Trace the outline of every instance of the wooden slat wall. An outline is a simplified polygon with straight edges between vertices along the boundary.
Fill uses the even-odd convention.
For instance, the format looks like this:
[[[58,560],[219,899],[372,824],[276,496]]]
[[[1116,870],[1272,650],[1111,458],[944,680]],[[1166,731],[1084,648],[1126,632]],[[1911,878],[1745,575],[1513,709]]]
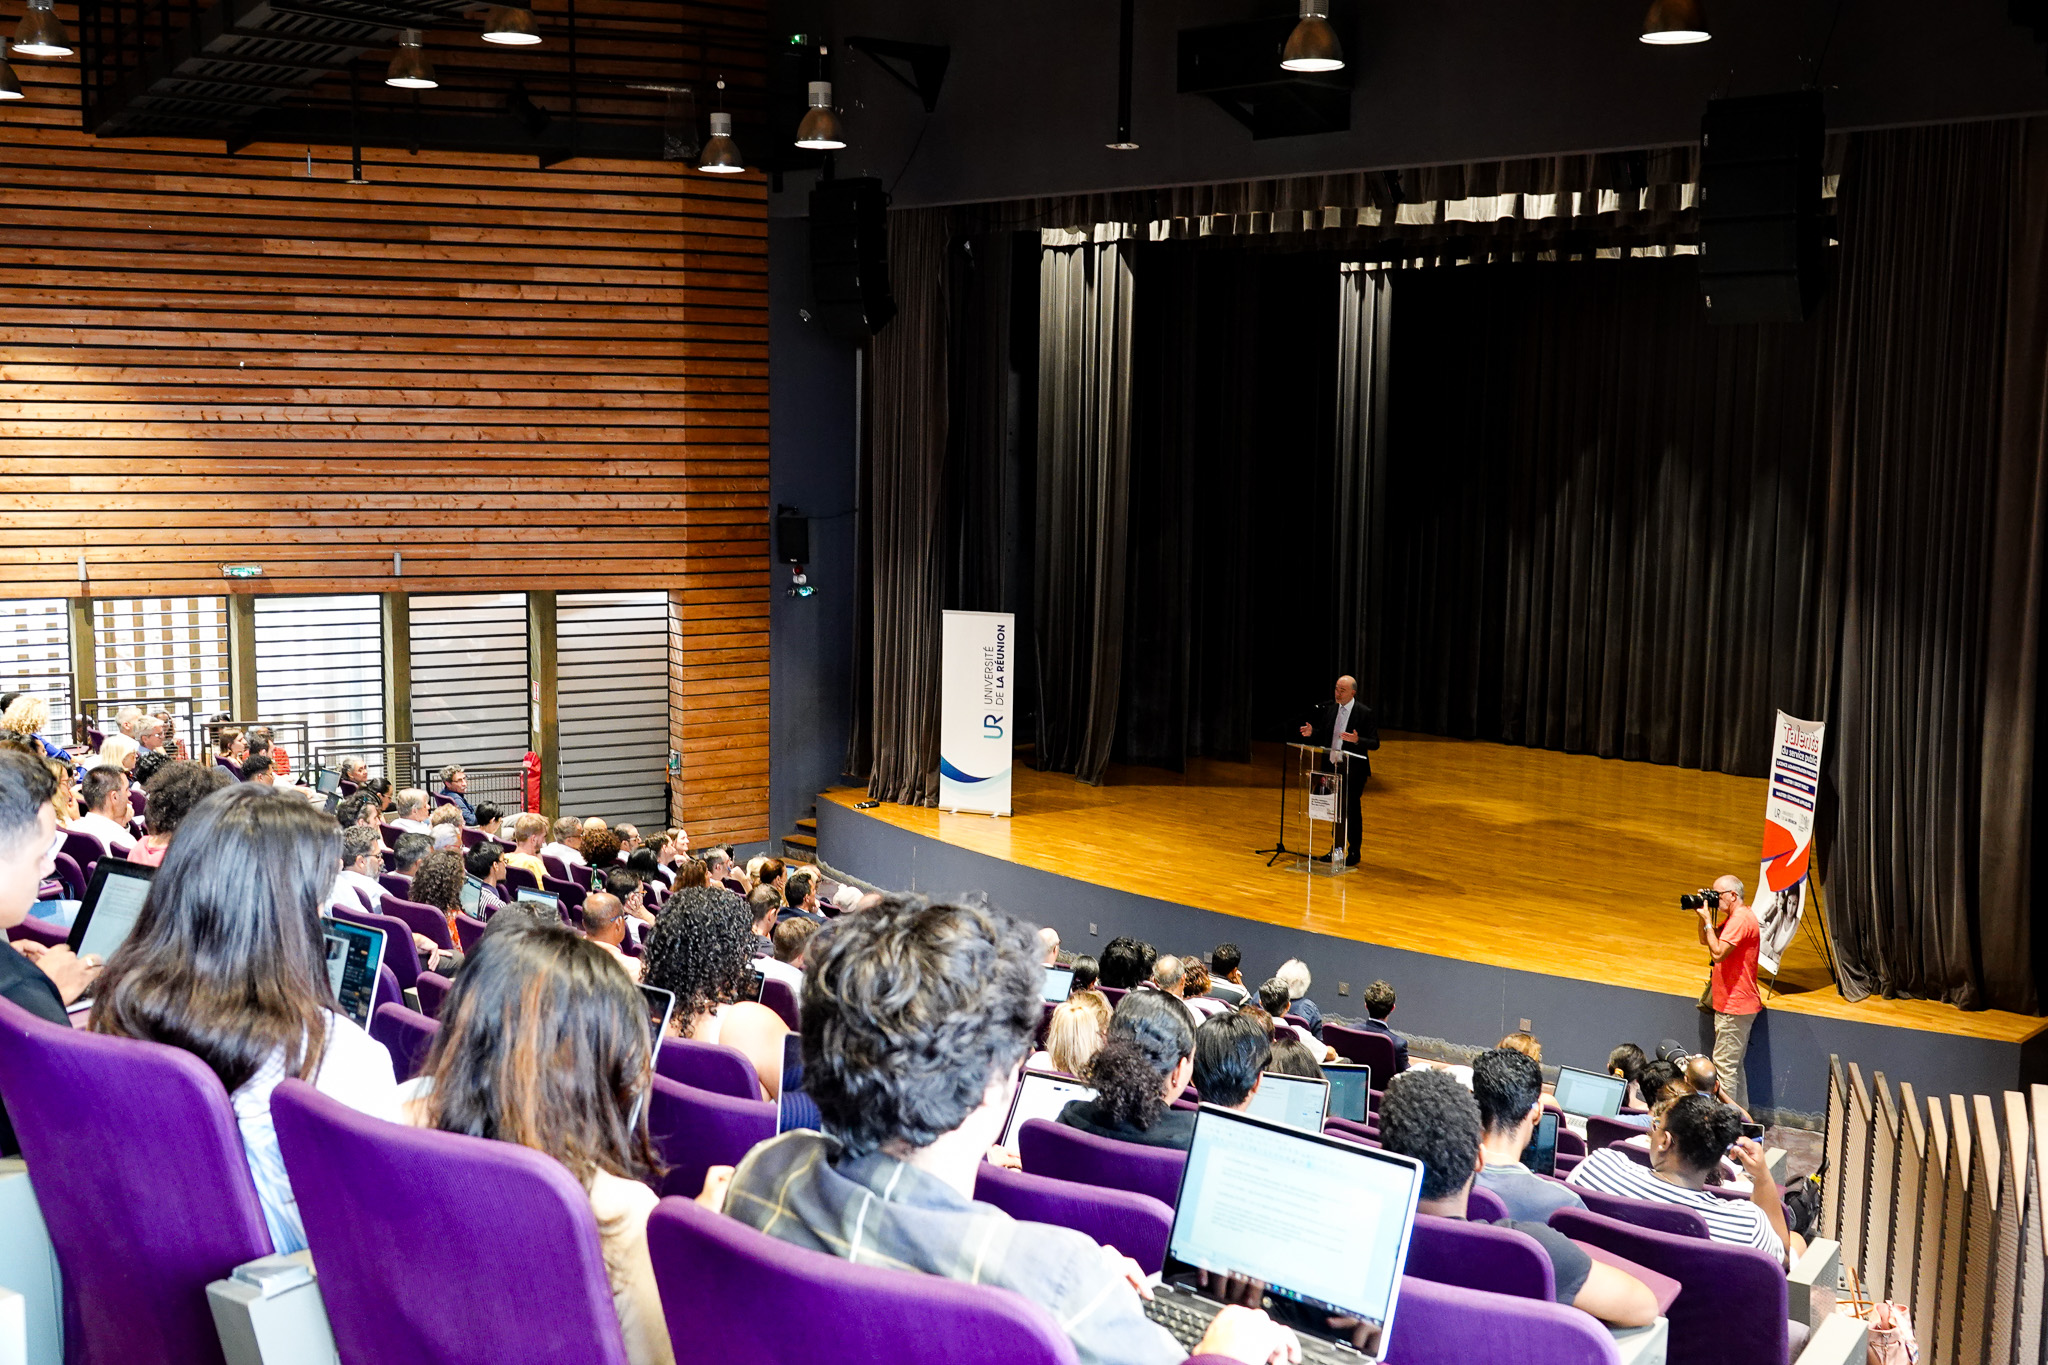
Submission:
[[[679,622],[718,622],[698,635],[679,627],[672,705],[685,765],[679,788],[701,841],[766,838],[767,410],[765,189],[758,174],[719,179],[671,164],[574,161],[544,172],[525,159],[366,150],[366,186],[349,185],[346,155],[269,145],[226,156],[218,144],[93,140],[76,131],[76,64],[14,59],[31,98],[0,109],[0,596],[220,594],[222,562],[260,562],[266,576],[234,590],[332,593],[654,588],[670,592]],[[6,32],[21,6],[0,5]]]

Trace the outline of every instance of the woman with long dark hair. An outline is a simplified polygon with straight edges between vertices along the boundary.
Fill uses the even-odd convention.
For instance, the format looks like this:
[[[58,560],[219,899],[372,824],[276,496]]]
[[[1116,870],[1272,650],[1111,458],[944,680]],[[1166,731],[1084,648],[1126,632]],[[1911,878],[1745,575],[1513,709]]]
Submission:
[[[735,1047],[749,1057],[769,1098],[779,1097],[783,1036],[789,1031],[778,1015],[751,999],[753,944],[751,911],[745,899],[721,887],[688,887],[675,891],[648,938],[643,959],[642,982],[672,991],[677,998],[673,1027],[680,1036]]]
[[[283,1255],[306,1247],[304,1231],[271,1124],[270,1095],[280,1080],[295,1076],[359,1111],[390,1119],[400,1117],[390,1054],[338,1010],[328,976],[320,916],[339,867],[339,826],[297,796],[262,785],[235,785],[204,798],[184,819],[153,881],[131,935],[106,965],[91,1012],[94,1031],[183,1047],[208,1065],[231,1095],[251,1172],[276,1251]]]
[[[422,1126],[523,1145],[558,1160],[587,1191],[598,1222],[606,1268],[630,1361],[635,1365],[670,1365],[674,1358],[647,1249],[646,1223],[657,1197],[644,1181],[657,1171],[644,1124],[636,1117],[650,1085],[651,1053],[645,1006],[637,989],[604,950],[565,927],[509,923],[480,942],[444,1002],[439,1026],[408,1114]]]
[[[1058,1115],[1058,1122],[1096,1135],[1135,1143],[1186,1150],[1192,1137],[1195,1113],[1169,1107],[1187,1086],[1192,1075],[1195,1040],[1185,1007],[1161,991],[1131,991],[1112,1013],[1107,1038],[1081,1076],[1098,1091],[1095,1099],[1070,1101]]]

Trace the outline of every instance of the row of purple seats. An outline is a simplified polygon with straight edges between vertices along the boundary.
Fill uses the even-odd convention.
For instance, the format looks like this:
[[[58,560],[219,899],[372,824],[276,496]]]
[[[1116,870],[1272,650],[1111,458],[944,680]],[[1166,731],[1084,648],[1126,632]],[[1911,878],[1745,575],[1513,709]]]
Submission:
[[[1382,1088],[1398,1071],[1398,1054],[1392,1039],[1382,1034],[1326,1021],[1321,1040],[1343,1059],[1368,1066],[1373,1079],[1379,1082]]]
[[[772,978],[764,978],[760,996],[760,1003],[775,1012],[792,1032],[801,1030],[798,999],[793,987],[784,981]]]

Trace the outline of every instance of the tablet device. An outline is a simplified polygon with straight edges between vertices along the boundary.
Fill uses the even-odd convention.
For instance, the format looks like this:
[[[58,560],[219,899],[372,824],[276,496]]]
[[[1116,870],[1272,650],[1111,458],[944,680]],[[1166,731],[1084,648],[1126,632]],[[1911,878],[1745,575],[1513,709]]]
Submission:
[[[1522,1152],[1520,1160],[1533,1174],[1554,1177],[1559,1117],[1557,1111],[1546,1108],[1540,1116],[1530,1141]]]
[[[107,856],[99,860],[70,932],[68,944],[79,956],[97,955],[104,964],[127,938],[138,918],[157,868]]]
[[[1056,1120],[1059,1113],[1071,1100],[1093,1100],[1097,1091],[1074,1078],[1057,1072],[1028,1070],[1023,1074],[1014,1096],[1009,1114],[1006,1120],[1000,1145],[1015,1151],[1018,1132],[1026,1121],[1033,1119]]]
[[[338,791],[328,792],[325,798],[324,809],[328,814],[333,815],[337,814],[339,805],[342,799],[341,795]]]
[[[480,917],[480,901],[485,884],[482,879],[470,874],[465,874],[465,880],[460,892],[460,904],[462,909],[473,917]]]
[[[1357,1063],[1324,1062],[1323,1072],[1330,1085],[1329,1115],[1355,1123],[1366,1124],[1371,1122],[1369,1115],[1372,1074],[1369,1066]]]
[[[651,1031],[651,1056],[659,1051],[675,1007],[675,996],[670,990],[641,983],[637,983],[649,1012]]]
[[[1045,1003],[1060,1003],[1069,998],[1073,990],[1074,971],[1072,967],[1046,966],[1042,998]]]
[[[330,986],[341,1011],[361,1027],[368,1029],[374,1010],[379,974],[386,948],[386,935],[383,930],[323,915],[321,919],[326,964]]]

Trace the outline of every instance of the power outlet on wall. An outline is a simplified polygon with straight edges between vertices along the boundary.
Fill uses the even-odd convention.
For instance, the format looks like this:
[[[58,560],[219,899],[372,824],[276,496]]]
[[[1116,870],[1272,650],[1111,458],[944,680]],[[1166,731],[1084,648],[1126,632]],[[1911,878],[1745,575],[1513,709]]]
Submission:
[[[1348,996],[1349,990],[1349,983],[1341,981],[1338,984],[1338,994],[1341,996]]]
[[[1099,930],[1096,922],[1090,922],[1088,928],[1089,932],[1091,936],[1099,936]]]
[[[1526,1018],[1518,1020],[1519,1030],[1527,1034],[1533,1032],[1533,1028],[1532,1021]]]

